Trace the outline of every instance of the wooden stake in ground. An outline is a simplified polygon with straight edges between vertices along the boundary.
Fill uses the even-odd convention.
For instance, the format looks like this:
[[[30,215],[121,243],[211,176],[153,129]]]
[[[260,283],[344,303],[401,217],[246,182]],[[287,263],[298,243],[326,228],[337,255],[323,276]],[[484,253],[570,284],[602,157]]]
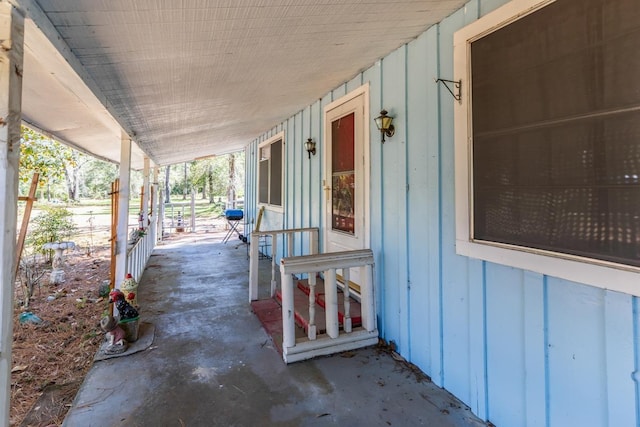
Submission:
[[[116,265],[116,255],[117,233],[119,198],[119,179],[116,179],[112,184],[110,193],[111,197],[111,235],[110,240],[111,246],[110,263],[110,282],[109,287],[110,291],[114,289],[115,285]],[[110,314],[113,315],[113,305],[110,305]]]
[[[21,256],[23,251],[29,221],[33,205],[33,203],[38,199],[35,197],[39,179],[39,173],[35,172],[33,175],[28,197],[19,197],[18,200],[27,202],[26,205],[18,238],[16,256],[14,273],[17,278],[20,265]]]

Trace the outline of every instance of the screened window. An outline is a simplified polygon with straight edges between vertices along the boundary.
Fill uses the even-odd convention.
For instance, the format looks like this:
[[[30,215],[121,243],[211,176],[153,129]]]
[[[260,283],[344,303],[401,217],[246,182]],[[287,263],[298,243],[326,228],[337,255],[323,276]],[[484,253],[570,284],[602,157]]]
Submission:
[[[640,11],[637,0],[520,0],[509,2],[454,33],[454,79],[462,79],[462,99],[455,103],[455,175],[456,253],[463,255],[568,280],[640,296],[640,129],[640,85],[636,82],[640,71]]]
[[[282,203],[283,146],[283,137],[280,135],[269,140],[259,146],[258,185],[258,203],[281,207]]]
[[[637,0],[559,0],[471,43],[472,191],[472,239],[556,252],[640,267],[640,91],[638,81],[640,74],[640,8]]]

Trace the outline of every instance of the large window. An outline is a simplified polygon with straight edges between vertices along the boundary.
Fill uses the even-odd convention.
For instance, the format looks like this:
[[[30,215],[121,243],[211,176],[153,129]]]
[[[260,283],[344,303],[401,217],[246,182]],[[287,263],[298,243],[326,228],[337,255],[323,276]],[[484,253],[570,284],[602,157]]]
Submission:
[[[456,35],[456,55],[463,51],[465,64],[461,78],[466,81],[467,96],[457,115],[465,121],[458,160],[467,162],[466,194],[457,196],[459,201],[466,197],[466,222],[463,236],[458,229],[457,240],[583,262],[630,270],[640,267],[640,85],[636,77],[640,75],[640,8],[637,0],[559,0],[535,10],[537,0],[528,2],[534,9],[513,22],[513,17],[528,9],[516,10],[513,2],[493,13],[484,24],[480,22]],[[494,25],[501,20],[496,30],[486,33],[482,25]]]
[[[284,135],[281,133],[259,145],[258,168],[259,175],[258,178],[258,203],[278,207],[282,207],[282,195],[283,153]]]

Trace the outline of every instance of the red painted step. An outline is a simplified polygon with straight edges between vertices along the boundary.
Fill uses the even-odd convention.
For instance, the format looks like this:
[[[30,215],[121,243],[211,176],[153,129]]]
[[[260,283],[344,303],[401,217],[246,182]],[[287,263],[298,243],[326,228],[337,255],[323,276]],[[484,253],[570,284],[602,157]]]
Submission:
[[[308,332],[309,324],[309,316],[308,312],[310,291],[306,280],[299,280],[294,290],[294,296],[295,320],[297,325],[303,328],[305,332]],[[317,334],[326,333],[326,317],[325,310],[326,304],[324,298],[324,281],[319,277],[317,280],[315,301],[316,305],[315,321]],[[361,304],[352,298],[351,300],[350,311],[352,322],[352,327],[356,327],[361,326],[362,322],[361,313]],[[338,293],[338,314],[340,327],[342,327],[344,320],[344,295],[340,290]],[[277,290],[276,297],[278,301],[282,301],[280,290]]]
[[[361,304],[352,298],[350,300],[350,314],[353,327],[361,326],[362,322],[361,309]],[[316,296],[315,298],[318,305],[324,309],[326,309],[325,295],[324,290],[324,282],[322,278],[318,277],[315,292]],[[339,323],[343,325],[344,317],[344,293],[338,288],[338,311]],[[310,292],[310,288],[307,280],[297,280],[297,287],[301,290],[308,296]]]

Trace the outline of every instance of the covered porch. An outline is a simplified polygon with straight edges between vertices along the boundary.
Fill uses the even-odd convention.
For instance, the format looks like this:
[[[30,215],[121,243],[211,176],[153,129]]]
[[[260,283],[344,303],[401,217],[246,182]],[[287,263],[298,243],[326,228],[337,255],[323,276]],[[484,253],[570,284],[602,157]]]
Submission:
[[[373,346],[287,366],[247,302],[249,265],[244,243],[232,240],[226,244],[221,243],[222,236],[193,233],[178,239],[169,239],[156,247],[142,276],[139,295],[145,319],[155,325],[155,340],[148,350],[132,355],[97,362],[87,376],[65,421],[64,426],[141,425],[306,425],[412,425],[473,426],[484,425],[467,407],[447,392],[434,385],[424,374],[406,362],[395,360],[386,348]],[[268,283],[271,275],[270,260],[260,260],[260,277]]]

